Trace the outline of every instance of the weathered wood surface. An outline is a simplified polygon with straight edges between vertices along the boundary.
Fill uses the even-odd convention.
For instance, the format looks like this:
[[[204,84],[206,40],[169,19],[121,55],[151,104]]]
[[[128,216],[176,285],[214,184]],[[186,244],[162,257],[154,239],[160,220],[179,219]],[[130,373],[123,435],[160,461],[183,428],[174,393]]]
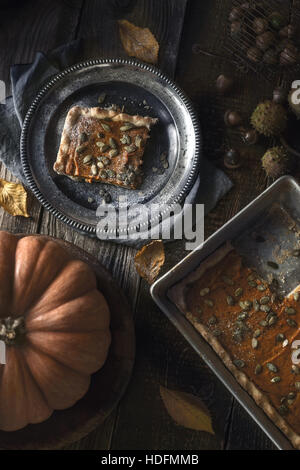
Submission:
[[[102,426],[85,438],[69,447],[75,449],[259,449],[274,448],[262,431],[241,408],[153,303],[147,285],[139,279],[134,268],[134,249],[90,239],[73,231],[43,210],[34,198],[30,197],[31,220],[13,218],[0,210],[1,228],[16,232],[41,233],[58,237],[71,242],[86,250],[107,267],[123,288],[135,312],[137,344],[136,362],[132,379],[127,391],[119,406]],[[6,7],[0,7],[1,28],[0,77],[8,83],[9,66],[15,62],[31,62],[37,50],[46,51],[78,37],[96,37],[90,55],[109,56],[124,55],[119,42],[110,39],[117,34],[115,19],[124,17],[142,26],[149,26],[162,44],[162,53],[167,57],[166,42],[177,36],[170,28],[170,16],[173,12],[172,5],[181,3],[168,0],[100,0],[36,2],[28,0],[22,2],[10,1]],[[195,102],[203,128],[204,150],[207,157],[222,166],[220,159],[222,146],[234,142],[234,136],[224,135],[223,114],[227,108],[239,109],[246,121],[257,102],[270,96],[275,83],[258,80],[253,73],[241,74],[223,54],[224,27],[231,2],[227,0],[189,0],[177,65],[176,79]],[[205,232],[207,236],[214,232],[265,188],[267,183],[259,164],[260,148],[255,152],[249,149],[244,156],[244,165],[240,170],[228,172],[235,186],[206,218]],[[175,389],[183,390],[200,396],[211,410],[216,436],[183,428],[174,423],[165,410],[159,394],[159,384]],[[220,73],[234,74],[236,86],[233,93],[224,99],[216,95],[214,81]],[[185,255],[183,242],[176,242],[166,246],[167,260],[165,270]],[[167,59],[160,64],[172,75],[172,66]],[[8,172],[2,168],[0,176],[10,178]],[[177,5],[176,16],[181,8]]]

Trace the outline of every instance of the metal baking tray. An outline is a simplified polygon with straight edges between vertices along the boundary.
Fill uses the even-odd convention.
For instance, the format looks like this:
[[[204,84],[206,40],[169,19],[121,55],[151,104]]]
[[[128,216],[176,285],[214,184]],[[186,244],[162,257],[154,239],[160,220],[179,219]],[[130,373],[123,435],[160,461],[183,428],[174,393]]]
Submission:
[[[293,450],[290,442],[256,404],[252,398],[238,383],[233,376],[210,346],[194,328],[168,297],[169,289],[184,278],[192,271],[198,267],[201,262],[227,241],[231,242],[242,255],[248,257],[250,264],[254,267],[265,277],[271,277],[272,269],[267,265],[267,261],[278,261],[279,268],[276,272],[276,278],[282,291],[286,293],[293,289],[299,282],[299,258],[283,255],[296,246],[300,246],[300,187],[292,177],[284,176],[278,180],[222,227],[163,276],[152,285],[151,292],[153,299],[201,357],[267,435],[280,450]],[[261,242],[267,239],[271,240],[273,244]]]

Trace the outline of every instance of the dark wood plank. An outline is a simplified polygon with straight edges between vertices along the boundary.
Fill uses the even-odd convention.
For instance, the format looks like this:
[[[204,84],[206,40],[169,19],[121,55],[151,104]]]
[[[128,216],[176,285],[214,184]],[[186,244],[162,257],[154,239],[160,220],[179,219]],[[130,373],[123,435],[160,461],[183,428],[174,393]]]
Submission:
[[[96,37],[97,41],[91,44],[91,52],[93,56],[98,53],[100,57],[127,57],[120,40],[117,21],[119,19],[126,19],[138,26],[143,27],[148,27],[153,33],[160,45],[159,60],[159,65],[161,69],[171,76],[173,76],[175,71],[178,51],[187,0],[103,0],[100,2],[96,0],[90,0],[85,2],[80,27],[78,33],[80,37],[87,38]]]

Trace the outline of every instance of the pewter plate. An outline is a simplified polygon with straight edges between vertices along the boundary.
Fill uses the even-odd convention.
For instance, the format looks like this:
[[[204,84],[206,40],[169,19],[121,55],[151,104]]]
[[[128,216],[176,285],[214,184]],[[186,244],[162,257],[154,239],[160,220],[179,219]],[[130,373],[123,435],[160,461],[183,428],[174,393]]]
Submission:
[[[99,59],[77,64],[56,75],[41,89],[25,117],[21,139],[21,156],[23,168],[30,188],[41,203],[54,215],[74,228],[90,235],[96,235],[97,220],[96,209],[104,201],[99,194],[100,189],[106,189],[112,197],[111,204],[116,208],[120,196],[126,196],[129,208],[140,202],[146,209],[152,204],[163,204],[165,208],[183,200],[191,188],[199,172],[201,136],[197,119],[190,101],[177,86],[157,69],[134,60],[113,59],[109,60]],[[144,183],[138,190],[129,190],[102,183],[75,182],[67,177],[56,174],[52,169],[58,149],[65,118],[69,109],[75,105],[92,107],[98,105],[97,99],[102,92],[106,92],[106,98],[102,106],[118,105],[130,114],[148,115],[159,119],[159,123],[152,128],[151,136],[145,150],[144,161]],[[149,229],[148,218],[137,218],[133,215],[131,220],[119,228],[119,232],[128,231],[128,224],[140,231]],[[160,160],[162,152],[167,152],[169,167],[164,169]],[[157,216],[157,223],[163,214],[163,210]]]
[[[271,261],[278,262],[278,268],[275,272],[275,277],[279,284],[279,288],[283,294],[287,294],[299,284],[299,258],[286,256],[286,253],[298,246],[300,237],[300,188],[298,184],[292,177],[284,176],[278,180],[210,237],[201,245],[189,254],[168,272],[154,283],[151,287],[151,293],[154,300],[157,304],[216,375],[279,449],[289,450],[293,448],[290,442],[273,423],[248,393],[244,390],[211,347],[179,310],[171,300],[168,294],[169,289],[183,279],[200,265],[202,261],[229,240],[248,262],[261,275],[267,280],[270,276],[274,277],[274,272],[266,262]],[[253,236],[254,232],[260,237],[260,242]]]

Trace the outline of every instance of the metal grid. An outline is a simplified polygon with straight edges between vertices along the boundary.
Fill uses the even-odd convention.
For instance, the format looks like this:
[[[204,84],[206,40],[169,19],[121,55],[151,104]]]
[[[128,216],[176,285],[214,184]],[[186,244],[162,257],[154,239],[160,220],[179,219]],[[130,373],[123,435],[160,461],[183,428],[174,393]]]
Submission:
[[[299,27],[300,23],[300,0],[263,0],[261,1],[253,1],[247,2],[253,5],[250,9],[244,11],[244,15],[241,20],[242,24],[242,33],[236,38],[231,36],[231,22],[227,18],[226,25],[226,36],[223,47],[226,53],[231,59],[240,71],[246,73],[251,70],[269,80],[275,79],[280,74],[286,82],[295,75],[300,73],[300,63],[292,66],[269,65],[261,61],[257,63],[251,61],[247,56],[248,49],[255,46],[257,34],[253,28],[253,22],[256,18],[260,17],[268,20],[270,14],[277,11],[285,18],[287,24],[292,24]],[[231,10],[235,7],[241,7],[245,0],[233,0],[229,9],[227,17],[228,18]],[[300,45],[294,40],[296,46]]]

